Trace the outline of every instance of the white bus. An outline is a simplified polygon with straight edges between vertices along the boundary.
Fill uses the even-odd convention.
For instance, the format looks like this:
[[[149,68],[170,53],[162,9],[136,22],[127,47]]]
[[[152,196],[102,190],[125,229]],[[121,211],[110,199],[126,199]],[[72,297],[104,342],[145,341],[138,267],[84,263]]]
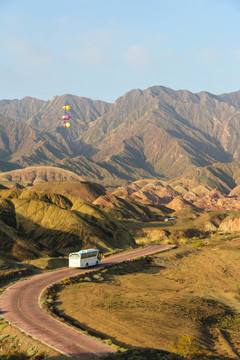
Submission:
[[[70,253],[69,256],[69,267],[85,268],[89,268],[87,267],[97,265],[101,263],[101,253],[96,249],[85,249],[87,250],[82,250],[78,252]]]

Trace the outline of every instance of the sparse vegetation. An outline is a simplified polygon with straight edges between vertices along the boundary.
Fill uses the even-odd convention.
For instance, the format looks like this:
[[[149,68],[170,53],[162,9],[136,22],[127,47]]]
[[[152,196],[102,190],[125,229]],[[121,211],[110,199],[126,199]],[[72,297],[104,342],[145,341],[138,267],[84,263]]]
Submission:
[[[236,314],[236,313],[231,312],[225,316],[221,317],[220,316],[216,322],[215,326],[223,329],[232,330],[240,333],[240,314]]]
[[[137,348],[123,352],[118,352],[115,354],[108,354],[110,355],[100,357],[101,360],[184,360],[184,358],[183,357],[166,351],[154,349],[148,349]]]
[[[13,327],[6,322],[2,316],[0,319],[0,360],[40,360],[51,357],[58,354],[57,352],[51,349],[17,329],[16,327]]]
[[[174,352],[184,357],[184,358],[192,360],[199,359],[203,360],[208,358],[207,354],[203,352],[200,348],[199,344],[190,336],[182,336],[177,339],[177,340],[176,344],[173,344],[172,347]]]
[[[237,279],[239,264],[237,252],[231,257],[223,250],[213,250],[209,247],[199,247],[185,246],[174,250],[141,260],[124,263],[91,275],[91,281],[84,281],[84,278],[75,278],[65,282],[59,293],[60,288],[55,288],[54,296],[55,302],[54,311],[61,313],[62,318],[102,339],[107,338],[122,347],[137,346],[163,349],[173,351],[170,345],[174,346],[174,352],[188,359],[226,359],[223,353],[216,352],[212,344],[217,344],[216,331],[220,329],[231,331],[228,335],[229,347],[234,346],[238,352],[239,315],[237,311],[238,302],[237,295],[240,289]],[[226,279],[226,285],[219,288],[219,283],[215,276],[219,268],[222,269],[219,281]],[[143,356],[148,359],[144,354],[136,354],[129,352],[129,356]],[[235,303],[236,311],[230,310],[229,305]],[[124,360],[124,353],[115,355]],[[228,299],[229,290],[233,295]],[[99,277],[104,278],[99,283]],[[200,345],[198,338],[202,339]],[[181,332],[187,335],[181,336]]]

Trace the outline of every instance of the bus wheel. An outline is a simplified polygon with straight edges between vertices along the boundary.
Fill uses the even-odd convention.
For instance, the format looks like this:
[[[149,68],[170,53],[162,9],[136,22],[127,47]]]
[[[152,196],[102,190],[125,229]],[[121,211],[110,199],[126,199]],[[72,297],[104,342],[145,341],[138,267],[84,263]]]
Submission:
[[[89,266],[89,264],[87,262],[85,268],[88,268]]]

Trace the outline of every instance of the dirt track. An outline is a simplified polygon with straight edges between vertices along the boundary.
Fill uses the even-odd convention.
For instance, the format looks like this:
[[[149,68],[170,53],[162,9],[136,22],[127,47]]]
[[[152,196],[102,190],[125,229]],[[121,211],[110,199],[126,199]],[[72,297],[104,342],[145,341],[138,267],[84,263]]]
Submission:
[[[26,280],[17,283],[7,289],[2,296],[0,300],[0,306],[1,312],[5,319],[25,332],[51,346],[60,352],[72,356],[77,356],[88,359],[93,357],[97,357],[110,352],[116,352],[113,348],[85,335],[78,331],[54,319],[41,309],[39,302],[40,295],[44,288],[51,284],[67,277],[73,276],[82,273],[92,271],[90,270],[66,268],[56,271],[35,276]],[[170,249],[174,246],[171,245],[153,245],[146,248],[135,250],[117,255],[107,258],[102,261],[101,267],[146,255]]]

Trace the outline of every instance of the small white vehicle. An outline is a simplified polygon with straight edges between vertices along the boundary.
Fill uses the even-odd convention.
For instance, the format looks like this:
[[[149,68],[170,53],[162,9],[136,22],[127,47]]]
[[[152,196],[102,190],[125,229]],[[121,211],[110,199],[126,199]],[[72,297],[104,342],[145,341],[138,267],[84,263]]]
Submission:
[[[82,250],[78,252],[70,253],[69,256],[69,267],[84,268],[88,268],[88,267],[97,265],[101,263],[101,254],[99,250],[95,249],[85,249],[87,250]]]

